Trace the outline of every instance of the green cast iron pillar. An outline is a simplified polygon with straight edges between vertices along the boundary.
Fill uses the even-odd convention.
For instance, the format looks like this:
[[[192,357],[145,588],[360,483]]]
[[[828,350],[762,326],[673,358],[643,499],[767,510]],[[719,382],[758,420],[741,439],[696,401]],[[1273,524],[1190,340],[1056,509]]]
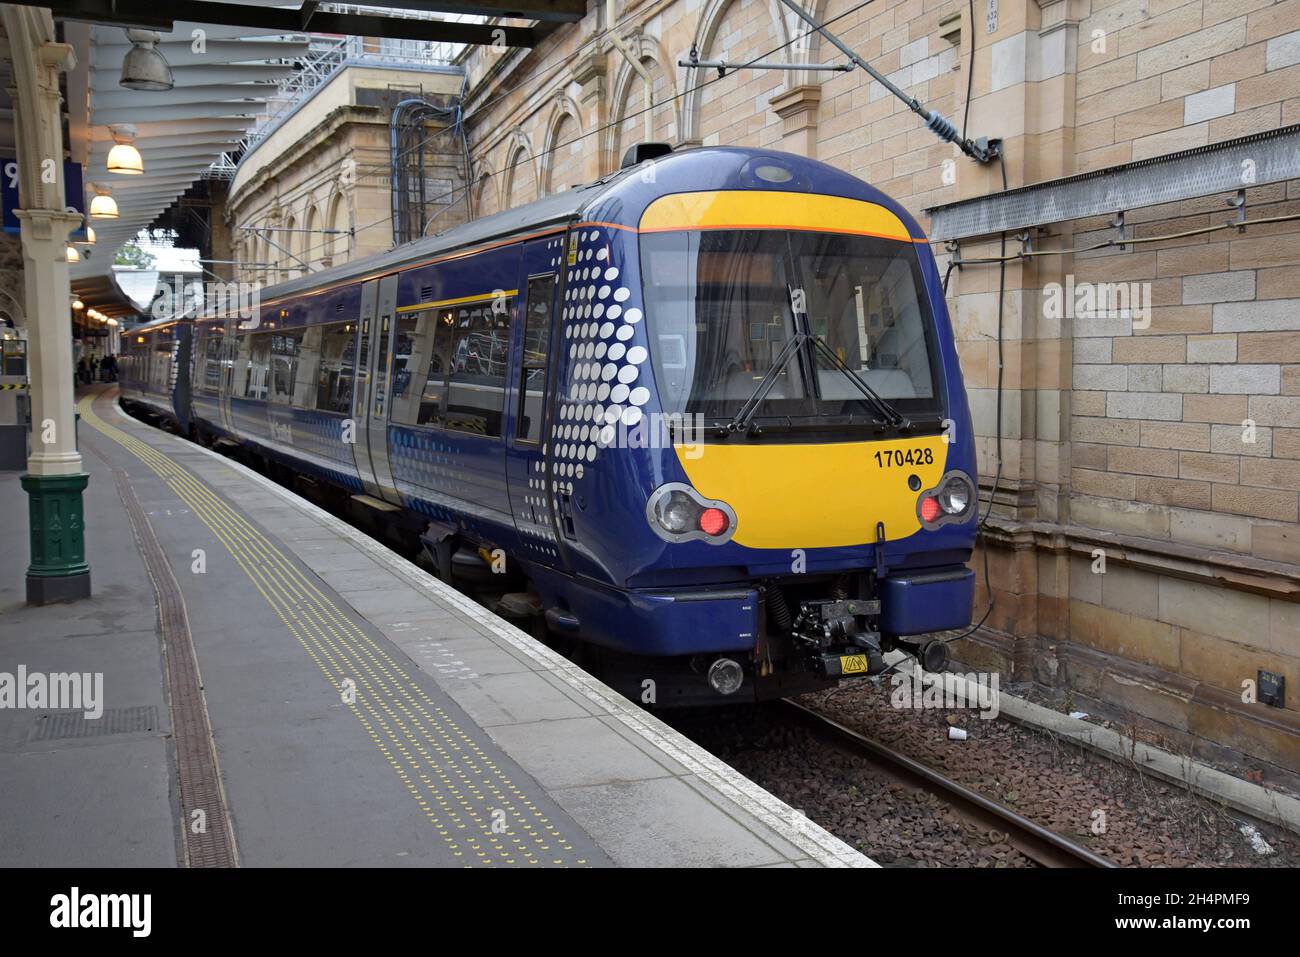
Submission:
[[[90,596],[90,570],[85,558],[84,522],[82,494],[88,483],[88,474],[36,475],[28,473],[21,476],[21,486],[28,495],[29,507],[31,561],[27,571],[26,588],[28,605],[41,605],[84,598]]]

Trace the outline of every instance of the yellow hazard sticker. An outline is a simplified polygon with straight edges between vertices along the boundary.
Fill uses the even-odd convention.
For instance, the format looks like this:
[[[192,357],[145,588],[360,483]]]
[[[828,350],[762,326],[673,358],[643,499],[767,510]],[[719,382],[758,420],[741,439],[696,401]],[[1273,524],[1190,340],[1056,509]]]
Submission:
[[[571,232],[569,236],[569,246],[567,258],[567,262],[570,267],[576,265],[578,256],[578,243],[579,237],[578,233]]]
[[[841,670],[843,674],[865,674],[868,670],[868,659],[866,655],[846,655],[840,657]]]

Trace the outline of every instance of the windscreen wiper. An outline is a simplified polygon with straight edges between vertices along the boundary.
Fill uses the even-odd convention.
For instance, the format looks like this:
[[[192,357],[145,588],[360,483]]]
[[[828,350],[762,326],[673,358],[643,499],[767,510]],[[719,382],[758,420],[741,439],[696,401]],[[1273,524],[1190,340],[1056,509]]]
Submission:
[[[790,361],[809,336],[801,332],[796,332],[779,353],[777,359],[769,369],[751,395],[727,424],[725,431],[731,433],[747,430],[758,409],[774,385],[778,377],[784,372]]]
[[[837,354],[820,338],[812,336],[815,349],[818,349],[831,359],[834,364],[868,399],[875,408],[884,416],[887,423],[902,431],[911,430],[912,423],[895,408],[887,402],[855,372],[841,360]]]

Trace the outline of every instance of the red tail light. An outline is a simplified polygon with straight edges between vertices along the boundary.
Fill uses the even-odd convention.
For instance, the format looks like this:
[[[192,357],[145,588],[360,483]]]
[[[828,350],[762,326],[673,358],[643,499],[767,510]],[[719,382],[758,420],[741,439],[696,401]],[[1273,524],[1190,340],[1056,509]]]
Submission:
[[[711,536],[716,536],[725,531],[729,523],[727,516],[721,509],[711,507],[705,509],[699,516],[699,526],[702,531]]]
[[[923,520],[928,523],[936,521],[939,517],[941,513],[941,508],[938,502],[935,498],[926,496],[921,502],[920,507],[920,514]]]

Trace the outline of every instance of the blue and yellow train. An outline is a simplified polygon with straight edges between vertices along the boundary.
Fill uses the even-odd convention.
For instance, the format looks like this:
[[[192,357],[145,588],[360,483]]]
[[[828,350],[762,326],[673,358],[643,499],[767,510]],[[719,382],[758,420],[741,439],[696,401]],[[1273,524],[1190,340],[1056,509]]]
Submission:
[[[251,314],[150,323],[130,331],[121,374],[123,404],[151,409],[189,434],[350,502],[398,541],[418,542],[438,575],[495,596],[499,609],[584,652],[586,663],[637,700],[662,705],[782,696],[882,669],[881,654],[899,646],[938,661],[944,646],[928,636],[970,623],[974,586],[969,563],[977,528],[976,462],[969,412],[936,264],[919,226],[898,204],[867,184],[826,164],[771,151],[706,148],[630,155],[618,174],[381,254],[271,287]]]

